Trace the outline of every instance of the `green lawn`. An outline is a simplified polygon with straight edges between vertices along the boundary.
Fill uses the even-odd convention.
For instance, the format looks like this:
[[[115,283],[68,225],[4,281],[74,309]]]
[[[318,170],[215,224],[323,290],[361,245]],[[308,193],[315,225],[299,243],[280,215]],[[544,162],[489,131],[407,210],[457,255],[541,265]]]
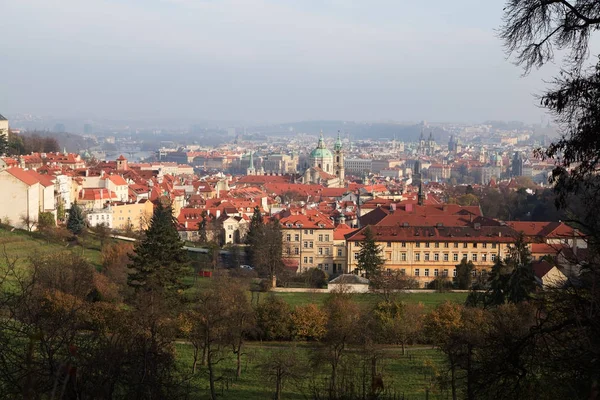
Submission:
[[[435,371],[442,369],[443,355],[435,350],[427,349],[421,348],[409,349],[406,355],[402,355],[398,348],[391,348],[384,350],[385,356],[378,364],[378,373],[381,373],[388,395],[401,399],[426,399],[426,388],[430,389],[429,399],[442,399],[441,395],[432,387]],[[238,380],[234,375],[235,364],[233,358],[226,354],[226,359],[217,367],[218,375],[224,377],[215,384],[222,399],[268,399],[272,397],[274,384],[265,378],[259,366],[263,363],[267,355],[276,348],[291,348],[294,343],[267,343],[249,342],[246,347],[246,354],[243,359],[242,377]],[[301,399],[310,398],[308,384],[310,371],[315,371],[308,361],[311,354],[315,352],[315,343],[298,343],[297,347],[300,357],[300,363],[306,363],[307,378],[300,382],[289,382],[284,385],[283,399]],[[209,399],[209,386],[206,368],[198,364],[198,369],[192,379],[194,390],[193,399]],[[192,358],[192,346],[184,344],[178,344],[176,348],[177,356],[180,367],[187,373],[191,372]],[[318,380],[326,378],[329,369],[323,365],[317,373]]]
[[[446,292],[444,293],[403,293],[396,295],[399,300],[407,302],[422,303],[427,308],[433,308],[439,304],[448,301],[464,304],[468,293],[458,293]],[[274,292],[274,295],[286,300],[292,306],[303,305],[313,303],[321,306],[329,295],[328,293],[296,293]],[[353,298],[357,303],[365,305],[373,305],[382,299],[380,295],[372,293],[365,293],[363,294],[352,294]]]
[[[57,243],[44,239],[38,234],[16,229],[12,231],[0,228],[0,266],[6,262],[4,255],[4,249],[11,260],[16,258],[18,265],[26,265],[30,257],[37,255],[44,255],[64,251],[71,251],[82,256],[87,259],[98,269],[101,265],[101,247],[99,241],[90,236],[86,237],[83,242],[85,246],[74,245],[63,243]]]

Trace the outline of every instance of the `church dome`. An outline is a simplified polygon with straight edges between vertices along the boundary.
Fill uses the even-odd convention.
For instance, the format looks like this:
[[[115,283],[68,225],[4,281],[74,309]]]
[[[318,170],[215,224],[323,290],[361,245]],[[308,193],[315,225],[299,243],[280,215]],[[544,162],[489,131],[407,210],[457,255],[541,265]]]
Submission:
[[[310,157],[313,159],[321,159],[328,158],[333,159],[333,156],[330,150],[329,150],[325,147],[323,135],[321,134],[317,148],[316,148],[311,152]]]
[[[333,158],[333,156],[329,149],[323,148],[316,148],[311,152],[310,156],[313,158]]]

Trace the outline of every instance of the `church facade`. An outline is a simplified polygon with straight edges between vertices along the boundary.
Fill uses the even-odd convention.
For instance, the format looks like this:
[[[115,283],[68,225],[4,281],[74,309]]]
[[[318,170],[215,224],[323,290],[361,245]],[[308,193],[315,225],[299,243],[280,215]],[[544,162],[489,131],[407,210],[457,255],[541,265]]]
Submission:
[[[311,153],[308,160],[308,166],[302,176],[302,182],[306,184],[320,184],[326,187],[345,187],[344,153],[341,139],[339,133],[332,152],[326,148],[322,132],[317,146]]]

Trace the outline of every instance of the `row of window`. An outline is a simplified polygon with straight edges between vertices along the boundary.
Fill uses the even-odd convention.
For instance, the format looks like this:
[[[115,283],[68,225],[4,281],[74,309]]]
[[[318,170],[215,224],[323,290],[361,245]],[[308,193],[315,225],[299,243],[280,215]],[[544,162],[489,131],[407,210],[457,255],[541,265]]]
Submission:
[[[429,248],[433,246],[435,248],[440,248],[443,243],[443,248],[450,248],[450,242],[442,242],[444,243],[436,242],[424,242],[424,247]],[[458,242],[453,242],[453,248],[458,248],[460,247]],[[472,243],[472,248],[478,248],[479,244],[478,242]],[[481,243],[481,248],[488,248],[488,243]],[[468,248],[468,242],[463,242],[462,245],[463,248]],[[420,248],[421,246],[421,242],[415,242],[415,247]],[[494,249],[497,247],[497,243],[491,243],[491,248]],[[401,247],[406,247],[407,242],[401,242]],[[392,247],[392,242],[387,242],[387,247]]]
[[[433,259],[430,253],[423,253],[423,261],[440,261],[440,253],[433,253]],[[414,253],[414,262],[421,262],[421,253]],[[475,262],[479,262],[479,255],[476,253],[471,255],[471,261]],[[485,253],[481,255],[481,262],[488,262],[488,255],[489,254]],[[452,253],[452,261],[457,262],[459,259],[459,253]],[[404,252],[400,254],[401,261],[407,261],[407,253]],[[445,252],[442,256],[444,262],[449,261],[449,254]],[[493,263],[496,259],[497,255],[494,253],[492,253],[490,259]],[[391,261],[391,252],[386,253],[386,258]],[[468,255],[469,254],[465,253],[462,255],[462,259],[468,259]],[[355,252],[354,255],[354,259],[357,261],[359,252]]]
[[[330,248],[328,247],[319,247],[318,250],[318,254],[321,255],[330,255]],[[294,247],[293,249],[288,247],[285,252],[289,255],[293,252],[296,255],[300,254],[299,253],[300,249],[299,247]],[[342,258],[343,254],[343,249],[338,247],[337,252],[337,256]],[[314,248],[311,245],[310,248]],[[307,248],[306,245],[305,248]]]
[[[326,241],[324,242],[329,242],[330,240],[330,235],[328,234],[322,234],[318,235],[318,241],[321,242]],[[290,234],[286,234],[286,241],[290,242],[291,240],[292,242],[292,235]],[[298,234],[294,234],[294,241],[298,242],[299,240],[300,242],[300,235]],[[312,229],[311,232],[312,234]]]
[[[430,268],[426,268],[422,270],[425,272],[423,276],[428,277],[430,276]],[[433,269],[433,276],[435,277],[440,276],[440,270],[436,269]],[[420,277],[420,272],[421,272],[419,268],[415,268],[417,269],[414,269],[414,276],[418,277],[419,275]],[[448,269],[445,269],[441,271],[441,276],[445,276],[444,277],[448,276]],[[477,273],[474,269],[471,273],[473,277],[476,277]],[[453,269],[453,277],[456,277],[457,274],[456,269]],[[484,275],[487,271],[479,271],[480,275]],[[401,273],[405,275],[405,270],[401,268]]]
[[[344,264],[338,264],[334,263],[330,265],[334,266],[333,267],[333,272],[338,272],[342,271],[342,265]],[[330,264],[329,263],[321,264],[320,262],[318,265],[318,268],[327,271],[329,271]]]

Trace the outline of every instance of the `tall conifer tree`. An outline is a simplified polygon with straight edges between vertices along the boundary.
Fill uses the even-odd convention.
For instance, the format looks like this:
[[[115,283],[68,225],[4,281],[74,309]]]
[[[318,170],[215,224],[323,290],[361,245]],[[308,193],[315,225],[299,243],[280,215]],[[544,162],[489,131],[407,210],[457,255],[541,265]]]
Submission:
[[[368,226],[364,231],[364,238],[362,242],[359,242],[360,250],[358,254],[357,270],[365,272],[367,278],[374,277],[380,274],[384,264],[385,260],[382,256],[380,247],[376,243],[373,233]]]
[[[74,235],[78,235],[82,233],[85,228],[85,219],[81,209],[75,201],[71,207],[68,214],[67,229],[73,233]]]
[[[130,255],[132,272],[128,275],[128,284],[136,289],[157,290],[164,290],[168,292],[173,292],[186,286],[181,282],[189,263],[188,256],[176,228],[176,222],[171,204],[163,205],[160,201],[156,206],[149,226],[145,233],[144,239],[136,243],[134,250],[134,254]]]

